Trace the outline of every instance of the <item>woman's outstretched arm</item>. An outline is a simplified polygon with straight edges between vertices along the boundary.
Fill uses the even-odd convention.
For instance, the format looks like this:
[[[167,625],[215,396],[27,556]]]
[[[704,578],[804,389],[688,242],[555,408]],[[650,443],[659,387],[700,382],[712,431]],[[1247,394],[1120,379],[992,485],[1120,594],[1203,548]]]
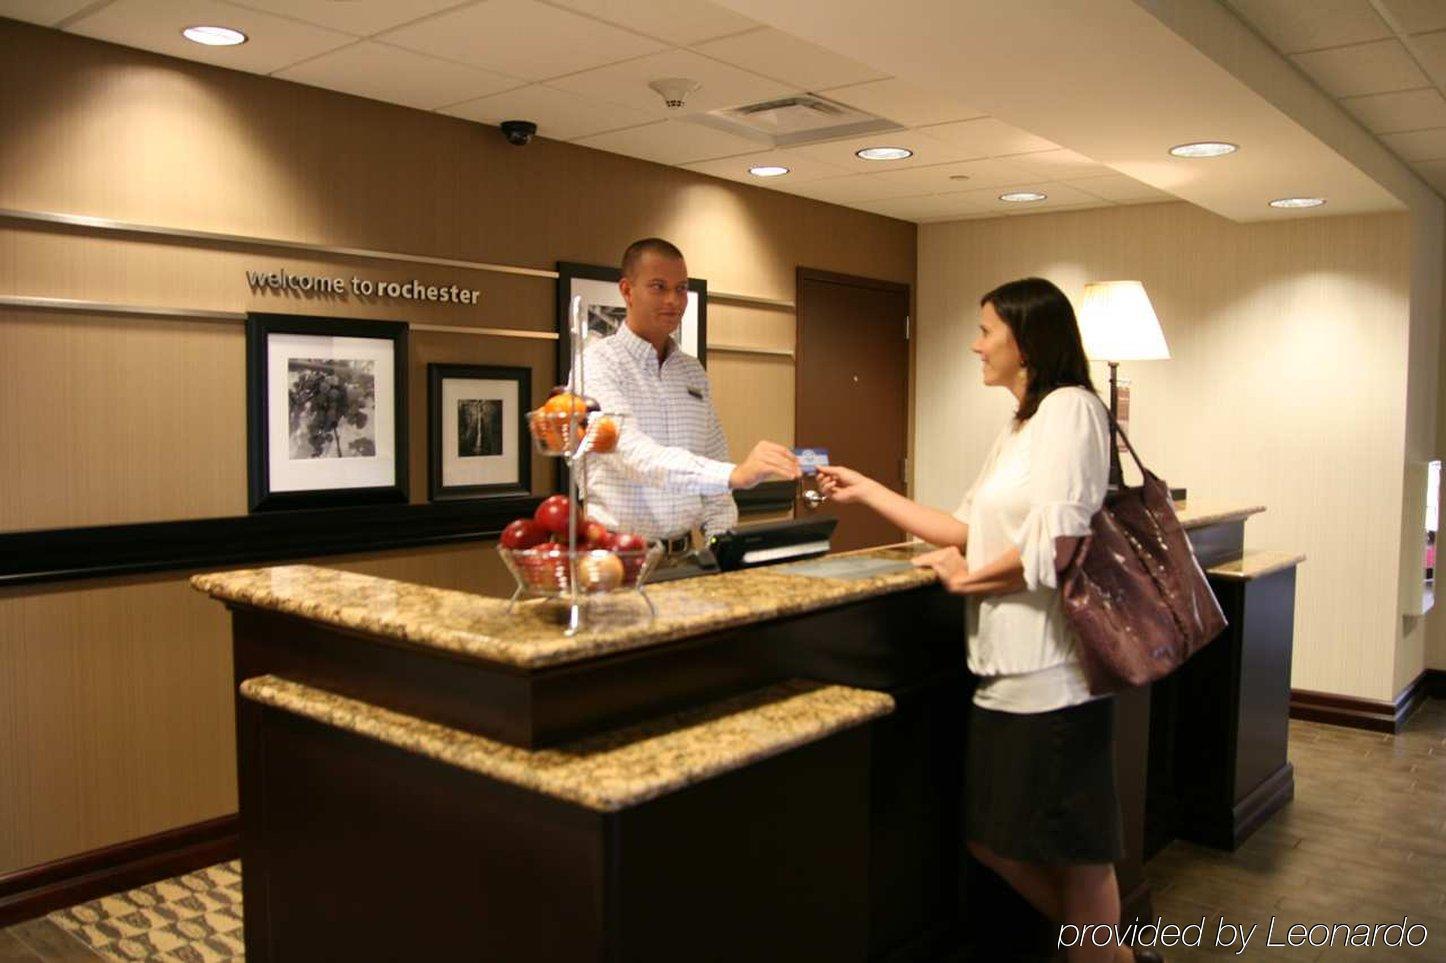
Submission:
[[[965,547],[968,535],[968,526],[950,514],[915,502],[856,471],[840,466],[819,466],[820,488],[829,498],[840,504],[862,504],[907,532],[935,545]]]

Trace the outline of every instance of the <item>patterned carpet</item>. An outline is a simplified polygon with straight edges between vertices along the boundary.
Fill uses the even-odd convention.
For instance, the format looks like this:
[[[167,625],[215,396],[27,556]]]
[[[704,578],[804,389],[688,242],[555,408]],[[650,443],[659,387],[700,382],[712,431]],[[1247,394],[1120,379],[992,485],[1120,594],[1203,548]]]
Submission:
[[[232,861],[55,912],[47,918],[107,960],[129,963],[142,960],[163,963],[226,963],[243,960],[241,874],[240,861]]]

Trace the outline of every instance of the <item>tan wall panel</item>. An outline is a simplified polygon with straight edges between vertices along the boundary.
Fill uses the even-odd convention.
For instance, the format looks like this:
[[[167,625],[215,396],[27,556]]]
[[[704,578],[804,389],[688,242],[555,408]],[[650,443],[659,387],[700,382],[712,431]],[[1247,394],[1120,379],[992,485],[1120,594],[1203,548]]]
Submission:
[[[159,577],[95,581],[44,588],[0,590],[0,786],[0,875],[25,867],[236,811],[230,620],[223,606],[189,587],[184,574]],[[394,579],[495,596],[509,596],[514,584],[491,545],[469,545],[314,560],[318,564]]]
[[[0,308],[0,478],[0,531],[245,514],[246,508],[244,373],[244,332],[238,324],[78,316]]]
[[[736,461],[743,459],[757,442],[766,439],[790,446],[794,443],[794,369],[791,359],[779,356],[727,354],[721,352],[709,356],[709,372],[715,395],[719,398],[718,412],[729,446],[731,458]]]
[[[1410,221],[1404,213],[1235,224],[1182,203],[931,225],[921,228],[916,440],[918,493],[923,502],[951,507],[976,474],[992,438],[1013,408],[1007,394],[981,386],[977,359],[969,352],[981,293],[1011,278],[1037,274],[1052,279],[1078,304],[1085,281],[1132,277],[1144,281],[1169,343],[1172,360],[1122,364],[1121,374],[1132,381],[1132,438],[1151,469],[1199,498],[1265,503],[1269,510],[1246,524],[1248,546],[1303,551],[1309,558],[1298,574],[1293,686],[1379,700],[1395,696],[1394,657],[1402,622],[1397,607],[1410,279]],[[1107,368],[1093,365],[1097,388],[1107,392]]]
[[[74,213],[150,224],[549,269],[559,260],[609,264],[638,236],[669,236],[715,290],[791,301],[797,265],[914,282],[915,228],[906,223],[543,139],[520,151],[484,125],[164,57],[0,19],[0,207]],[[222,609],[169,576],[0,592],[0,873],[207,818],[234,807],[228,629]],[[238,514],[245,508],[244,337],[240,326],[7,311],[0,315],[0,530]],[[551,331],[555,282],[452,269],[128,237],[0,221],[0,293],[200,309],[261,310]],[[719,354],[710,360],[725,425],[736,450],[765,435],[792,441],[792,370],[788,360]],[[444,360],[534,365],[534,401],[552,382],[554,345],[413,332],[411,403],[413,498],[425,498],[425,363]],[[483,292],[477,308],[251,293],[243,272],[280,269],[466,284]],[[489,546],[322,560],[333,565],[502,595],[511,585]],[[713,333],[791,345],[792,314],[719,305]],[[552,466],[534,462],[535,487],[545,490]]]
[[[796,350],[796,316],[792,310],[767,309],[741,305],[713,302],[708,307],[708,342],[736,346],[792,351]]]

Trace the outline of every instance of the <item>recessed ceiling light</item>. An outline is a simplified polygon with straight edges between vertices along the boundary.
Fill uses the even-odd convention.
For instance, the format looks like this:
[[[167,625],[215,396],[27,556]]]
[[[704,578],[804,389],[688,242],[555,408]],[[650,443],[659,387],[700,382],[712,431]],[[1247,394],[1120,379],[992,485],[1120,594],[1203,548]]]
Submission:
[[[1326,203],[1325,198],[1315,197],[1287,197],[1269,201],[1270,206],[1277,208],[1291,209],[1300,208],[1310,208],[1322,206]]]
[[[1174,156],[1185,158],[1211,158],[1224,156],[1238,151],[1238,146],[1227,142],[1212,142],[1208,141],[1182,144],[1170,148],[1169,153]]]
[[[857,151],[855,155],[862,159],[876,161],[900,160],[913,156],[913,151],[909,149],[900,147],[871,147]]]
[[[970,175],[961,174],[949,175],[949,180],[960,181],[964,181],[970,179]]]
[[[780,176],[790,173],[790,168],[782,166],[767,165],[763,166],[757,166],[749,168],[749,173],[758,177],[773,177]]]
[[[1024,191],[1004,193],[998,196],[999,201],[1018,203],[1022,203],[1042,201],[1046,199],[1047,195],[1041,192]]]
[[[235,29],[218,26],[199,25],[185,28],[182,33],[185,38],[196,43],[209,46],[229,46],[238,45],[246,42],[248,38],[245,34]]]

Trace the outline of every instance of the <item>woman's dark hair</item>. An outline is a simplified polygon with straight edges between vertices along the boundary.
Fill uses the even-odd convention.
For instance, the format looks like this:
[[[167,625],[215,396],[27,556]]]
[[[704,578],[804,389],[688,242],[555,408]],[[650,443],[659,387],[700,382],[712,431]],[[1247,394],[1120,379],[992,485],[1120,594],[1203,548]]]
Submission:
[[[980,301],[980,306],[990,304],[1009,328],[1020,350],[1028,378],[1026,391],[1015,417],[1021,423],[1033,416],[1043,398],[1058,387],[1079,386],[1095,392],[1073,307],[1057,285],[1043,278],[1031,277],[1005,283],[985,294]]]

